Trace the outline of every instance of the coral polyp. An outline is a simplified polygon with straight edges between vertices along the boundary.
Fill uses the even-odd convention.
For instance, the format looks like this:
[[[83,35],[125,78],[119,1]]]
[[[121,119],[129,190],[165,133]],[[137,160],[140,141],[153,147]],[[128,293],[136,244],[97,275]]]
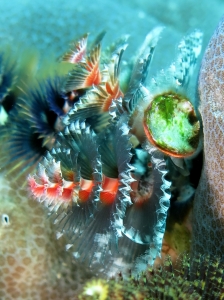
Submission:
[[[221,259],[216,257],[211,258],[198,255],[190,260],[189,257],[185,256],[179,261],[179,268],[177,271],[169,259],[167,259],[164,266],[154,270],[150,268],[140,276],[137,280],[131,276],[127,280],[123,280],[122,276],[111,279],[107,282],[103,280],[94,280],[88,281],[84,287],[82,292],[79,297],[80,300],[97,299],[105,300],[114,299],[159,299],[157,300],[168,299],[177,300],[181,299],[186,300],[206,299],[210,300],[217,299],[223,299],[224,284],[223,279],[223,263]]]
[[[199,141],[199,135],[200,125],[192,105],[189,100],[182,96],[171,92],[156,96],[145,111],[144,129],[147,137],[153,145],[157,146],[162,151],[170,156],[181,157],[192,155],[197,148]]]
[[[87,299],[95,299],[104,300],[108,299],[108,291],[109,285],[106,281],[102,280],[94,280],[94,281],[87,283],[84,290],[83,295],[80,295],[80,299],[84,298],[83,297]]]

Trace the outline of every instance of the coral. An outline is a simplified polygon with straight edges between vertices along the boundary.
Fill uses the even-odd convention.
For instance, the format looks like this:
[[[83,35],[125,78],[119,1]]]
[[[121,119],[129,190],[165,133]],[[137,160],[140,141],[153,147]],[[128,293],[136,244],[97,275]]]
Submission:
[[[43,207],[38,203],[33,201],[28,195],[26,189],[20,188],[18,179],[15,183],[9,181],[1,175],[1,182],[0,231],[0,299],[67,299],[74,298],[83,281],[90,276],[80,265],[75,262],[72,253],[64,250],[66,242],[63,239],[57,240],[55,236],[55,231],[51,224]],[[25,178],[21,178],[22,183]]]
[[[131,268],[135,277],[124,281],[96,279],[85,286],[81,299],[95,298],[100,299],[139,298],[146,297],[169,299],[220,299],[223,288],[223,261],[200,256],[189,261],[185,260],[177,273],[168,262],[168,269],[150,270],[140,276],[141,271],[149,265],[160,263],[158,256],[168,252],[172,247],[172,260],[179,253],[190,249],[191,228],[193,224],[193,253],[223,254],[222,174],[222,148],[223,141],[222,122],[222,35],[223,27],[221,23],[208,48],[201,70],[199,84],[201,103],[200,110],[204,127],[204,163],[203,172],[195,200],[193,223],[191,219],[191,209],[198,178],[194,179],[195,187],[190,186],[196,163],[195,157],[184,158],[196,151],[199,143],[199,123],[194,110],[195,102],[188,86],[201,48],[202,33],[197,30],[182,39],[178,47],[179,55],[172,65],[149,80],[148,69],[162,29],[158,27],[148,34],[137,55],[126,62],[121,59],[127,47],[127,35],[102,53],[102,39],[105,33],[100,33],[90,47],[88,34],[83,35],[59,61],[69,63],[72,67],[65,81],[58,77],[40,82],[38,89],[23,87],[22,98],[14,102],[19,90],[6,95],[13,84],[11,69],[6,72],[7,77],[2,76],[3,90],[1,101],[8,114],[8,121],[1,129],[1,185],[2,194],[0,208],[1,217],[0,238],[0,296],[5,297],[31,299],[64,299],[77,297],[80,286],[91,275],[89,265],[96,276],[109,277],[122,270],[127,278],[127,270]],[[23,187],[28,173],[29,188],[33,196],[48,207],[48,211],[40,204],[31,200]],[[161,131],[161,124],[172,120],[171,135],[153,135]],[[44,40],[41,51],[46,52],[46,46],[58,37],[49,35],[49,39]],[[178,143],[170,146],[165,138],[178,137]],[[52,57],[58,56],[64,46],[64,41]],[[155,123],[150,123],[156,112]],[[181,145],[183,136],[188,141]],[[40,160],[39,166],[33,175],[34,169]],[[176,124],[180,130],[177,135]],[[160,113],[165,108],[166,113]],[[170,187],[171,195],[167,191]]]
[[[223,255],[224,247],[224,212],[223,208],[224,202],[224,190],[223,186],[224,178],[224,166],[223,162],[224,156],[223,146],[224,142],[224,135],[223,130],[224,126],[223,111],[224,98],[223,89],[223,82],[224,74],[223,70],[224,48],[223,40],[224,30],[224,19],[222,18],[208,46],[203,59],[199,77],[200,111],[203,123],[204,139],[204,160],[201,178],[196,193],[194,202],[193,235],[193,252],[200,253]]]
[[[39,203],[35,203],[31,198],[25,185],[27,173],[31,172],[48,148],[44,144],[44,138],[48,139],[54,132],[54,126],[48,126],[50,120],[46,117],[53,108],[55,117],[64,114],[63,107],[66,101],[61,95],[58,88],[60,79],[56,77],[54,81],[48,80],[39,84],[39,88],[35,86],[31,89],[24,86],[20,93],[14,88],[10,95],[4,98],[4,102],[10,102],[10,97],[14,98],[14,105],[8,107],[6,124],[1,126],[1,164],[0,187],[2,193],[0,199],[0,299],[63,299],[76,298],[79,288],[86,279],[91,276],[91,272],[86,270],[79,264],[75,262],[72,252],[65,250],[67,242],[63,237],[58,241],[55,229],[48,217],[46,211]],[[19,74],[26,73],[27,69],[22,70],[21,65]],[[18,68],[14,74],[18,74]],[[17,96],[21,95],[22,99]]]
[[[86,283],[79,297],[80,300],[97,299],[103,300],[112,299],[161,299],[174,300],[181,299],[185,300],[190,299],[194,300],[199,299],[206,299],[210,300],[215,299],[223,299],[224,283],[224,275],[223,262],[218,258],[204,257],[200,255],[190,259],[185,255],[179,262],[179,269],[175,270],[170,260],[167,259],[164,266],[157,269],[149,269],[141,275],[141,277],[137,280],[131,276],[128,280],[123,281],[122,276],[119,278],[110,279],[109,281],[101,280],[92,280]]]

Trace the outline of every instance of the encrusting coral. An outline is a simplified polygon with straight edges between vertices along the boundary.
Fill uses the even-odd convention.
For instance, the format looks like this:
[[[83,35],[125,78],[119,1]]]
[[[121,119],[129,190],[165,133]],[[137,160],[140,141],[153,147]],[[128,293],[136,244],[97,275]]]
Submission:
[[[197,29],[180,41],[176,61],[167,69],[160,72],[150,81],[148,77],[148,68],[162,29],[158,27],[149,33],[138,53],[130,62],[122,63],[122,57],[127,45],[127,35],[122,38],[110,48],[102,52],[103,31],[89,47],[88,34],[83,35],[59,61],[70,63],[73,68],[66,77],[56,77],[42,81],[37,89],[22,89],[23,96],[9,109],[6,124],[1,126],[1,137],[4,142],[1,148],[1,189],[3,193],[0,209],[2,220],[0,234],[0,262],[1,266],[0,281],[0,294],[7,299],[76,299],[83,282],[93,275],[102,277],[86,284],[80,299],[132,299],[146,297],[150,299],[219,299],[223,291],[223,261],[200,255],[205,241],[197,236],[204,227],[200,218],[195,222],[203,193],[197,192],[194,208],[193,239],[193,255],[190,262],[184,258],[177,271],[173,271],[172,263],[165,260],[165,267],[146,270],[149,265],[156,264],[165,243],[176,252],[172,257],[173,261],[180,252],[189,251],[191,225],[189,215],[195,190],[191,185],[191,177],[198,150],[200,127],[189,84],[201,47],[202,33]],[[204,76],[208,61],[214,57],[208,49],[209,59],[205,58],[200,77],[201,114],[205,130],[210,116],[203,101],[207,90],[212,99],[211,91],[220,95],[219,90],[204,84],[209,76]],[[205,236],[209,243],[204,249],[205,253],[222,255],[222,239],[216,252],[211,244],[212,232],[208,231]],[[222,122],[219,104],[208,102],[217,119]],[[120,272],[126,281],[103,281]],[[43,203],[47,208],[36,201],[31,200],[24,185],[28,174],[29,190],[34,198]],[[175,220],[178,207],[184,211],[180,225]],[[210,144],[210,137],[207,130],[205,136],[205,154]],[[214,220],[207,221],[215,224],[215,228],[221,227],[222,218]],[[222,69],[222,63],[219,59],[219,34],[217,50],[218,66]],[[207,174],[208,162],[205,158],[203,174]],[[128,278],[128,272],[131,268],[134,278]],[[221,199],[221,185],[216,199]],[[205,186],[202,175],[200,186]],[[160,133],[161,128],[165,128],[165,134]],[[7,100],[4,93],[2,103]],[[184,235],[179,242],[178,235]],[[123,71],[124,64],[128,69]]]
[[[69,299],[74,298],[81,286],[91,274],[80,265],[76,263],[71,252],[65,250],[66,243],[63,239],[57,240],[55,236],[55,231],[42,206],[28,197],[27,192],[19,186],[19,181],[14,183],[1,176],[0,235],[0,299]]]
[[[191,259],[187,256],[183,256],[179,261],[178,270],[174,268],[169,258],[167,258],[163,266],[157,269],[149,267],[147,271],[142,274],[139,279],[137,279],[131,276],[124,281],[121,275],[108,281],[97,279],[99,280],[94,279],[87,282],[79,296],[79,300],[97,299],[101,300],[118,299],[132,299],[138,300],[142,299],[159,300],[165,299],[166,300],[196,300],[203,299],[212,300],[214,299],[219,300],[224,299],[224,275],[223,262],[218,258],[202,256],[199,255]]]
[[[223,148],[224,142],[224,119],[223,115],[224,95],[223,83],[224,77],[223,64],[224,54],[224,19],[222,18],[208,46],[203,59],[199,79],[199,91],[201,102],[199,108],[202,117],[204,136],[204,161],[202,173],[199,185],[196,192],[194,203],[193,236],[193,252],[197,253],[214,254],[222,256],[224,251],[224,161],[224,152]]]

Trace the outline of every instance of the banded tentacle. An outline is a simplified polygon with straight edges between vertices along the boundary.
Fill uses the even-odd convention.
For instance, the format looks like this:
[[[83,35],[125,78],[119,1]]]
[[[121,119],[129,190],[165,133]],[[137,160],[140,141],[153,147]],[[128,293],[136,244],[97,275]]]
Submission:
[[[179,46],[180,53],[176,61],[167,71],[167,76],[162,72],[147,85],[147,77],[149,65],[162,28],[155,28],[147,37],[135,60],[127,85],[123,92],[119,80],[119,71],[122,54],[127,46],[126,40],[116,47],[111,59],[103,58],[107,65],[104,69],[105,73],[100,73],[103,68],[100,59],[100,42],[96,43],[86,55],[85,50],[81,59],[73,62],[74,70],[69,74],[65,88],[66,94],[79,92],[79,100],[63,119],[67,129],[58,135],[55,148],[46,156],[36,175],[29,177],[30,188],[35,198],[46,203],[60,235],[65,233],[69,238],[69,246],[73,246],[75,256],[92,267],[110,276],[121,270],[128,270],[131,266],[138,273],[154,262],[155,258],[160,255],[170,201],[170,183],[167,179],[166,161],[170,161],[169,156],[175,156],[175,151],[169,151],[149,137],[148,130],[152,135],[154,132],[149,123],[155,119],[155,112],[161,114],[156,118],[165,122],[173,122],[172,113],[180,115],[184,109],[188,110],[183,117],[194,127],[194,132],[197,136],[198,122],[194,115],[193,105],[183,95],[188,85],[190,76],[200,51],[201,33],[196,31],[184,39]],[[64,60],[71,60],[72,55],[80,54],[82,44],[78,44],[76,51]],[[170,171],[169,177],[172,182],[172,170],[176,168],[168,164]],[[156,130],[161,133],[161,124],[157,123]],[[176,122],[175,128],[186,123]],[[157,110],[152,107],[152,103],[157,105]],[[179,157],[185,157],[183,152]]]
[[[147,247],[142,255],[137,257],[134,270],[135,274],[138,274],[145,269],[148,264],[152,265],[156,257],[160,256],[160,252],[162,247],[162,243],[166,227],[167,216],[170,205],[170,190],[171,182],[167,180],[168,169],[167,168],[164,156],[160,151],[153,147],[148,143],[142,145],[150,158],[149,169],[140,178],[138,183],[137,196],[133,197],[133,204],[126,215],[125,226],[125,233],[130,239],[134,240],[143,245],[147,245]],[[142,200],[139,196],[143,192],[147,191]]]
[[[39,165],[39,170],[36,175],[32,176],[28,179],[31,191],[34,197],[46,203],[50,210],[50,213],[55,220],[59,234],[66,233],[70,238],[70,244],[74,244],[74,251],[84,259],[88,253],[89,264],[91,263],[95,254],[100,252],[103,257],[102,240],[107,240],[107,245],[110,249],[110,243],[117,244],[117,240],[121,234],[122,219],[125,212],[125,208],[130,187],[128,180],[132,180],[129,169],[128,162],[130,160],[129,147],[125,152],[118,153],[118,145],[111,143],[111,139],[105,139],[108,150],[111,145],[110,154],[113,157],[114,169],[116,169],[116,177],[109,177],[111,172],[106,172],[105,159],[101,160],[98,148],[96,135],[85,124],[78,122],[73,123],[65,130],[64,134],[59,134],[59,142],[61,146],[55,149],[47,155],[42,164]],[[112,127],[109,134],[115,131],[117,136],[116,142],[124,139],[120,131],[119,127]],[[92,248],[87,254],[84,249],[91,249],[90,244]],[[124,164],[123,157],[128,161]],[[101,173],[101,168],[105,172],[106,174]],[[118,170],[118,164],[122,167]],[[122,144],[126,147],[126,143]],[[117,153],[118,157],[114,154]]]
[[[84,60],[84,58],[86,55],[87,50],[87,46],[88,34],[84,34],[80,39],[73,43],[71,49],[60,58],[60,61],[67,62],[74,64],[78,63]]]
[[[100,66],[100,58],[101,48],[100,44],[98,44],[90,50],[90,53],[86,56],[83,57],[81,61],[77,62],[74,66],[73,70],[70,73],[65,85],[65,91],[68,92],[74,91],[87,88],[92,86],[93,85],[97,85],[101,82],[103,77],[103,73],[101,73]]]
[[[57,147],[44,159],[44,165],[39,165],[40,172],[35,176],[29,176],[29,181],[30,189],[34,197],[38,198],[40,201],[44,201],[49,208],[53,219],[57,226],[59,232],[66,233],[71,237],[77,230],[79,234],[82,229],[92,218],[97,207],[97,202],[99,198],[99,185],[101,181],[101,166],[99,153],[95,135],[85,123],[77,121],[65,129],[64,133],[60,133],[58,137],[59,142]],[[53,197],[48,196],[49,192],[53,194]],[[38,192],[41,190],[42,194]]]
[[[152,248],[157,240],[157,251],[155,256],[151,257],[151,262],[159,253],[159,249],[164,231],[166,218],[166,211],[169,206],[162,197],[169,203],[169,197],[165,198],[165,189],[170,187],[164,179],[163,169],[165,162],[154,157],[146,158],[152,160],[153,176],[148,176],[148,167],[144,179],[139,180],[137,189],[140,194],[143,185],[149,190],[153,190],[137,203],[133,193],[132,185],[136,182],[135,173],[136,167],[131,164],[132,154],[129,131],[124,118],[110,122],[106,130],[97,136],[84,122],[78,121],[67,127],[64,133],[60,133],[58,138],[60,145],[47,155],[43,162],[39,167],[37,174],[29,177],[30,189],[34,197],[46,203],[50,210],[49,214],[54,218],[59,235],[64,234],[69,236],[69,246],[73,245],[75,255],[93,267],[101,267],[105,274],[112,274],[122,269],[126,270],[135,263],[136,258]],[[122,260],[121,266],[113,263],[118,260]],[[146,234],[148,239],[143,243]],[[144,232],[140,232],[142,228],[146,228]],[[141,151],[148,155],[146,151],[142,149]],[[126,251],[130,247],[130,254]],[[148,222],[147,217],[153,220]],[[147,266],[146,260],[143,267]],[[144,202],[145,206],[140,206]]]
[[[143,87],[146,83],[149,67],[152,60],[153,54],[161,33],[163,29],[162,27],[157,27],[149,32],[144,41],[138,52],[138,54],[135,60],[131,73],[127,91],[124,97],[123,105],[129,114],[132,115],[135,111],[137,107],[138,107],[142,97],[142,93]]]
[[[64,123],[67,124],[74,122],[78,119],[86,119],[87,121],[97,133],[103,130],[110,122],[111,117],[108,112],[109,112],[112,102],[117,100],[124,96],[119,85],[119,72],[121,57],[127,46],[126,40],[122,40],[122,43],[118,45],[112,54],[107,66],[105,69],[105,73],[108,73],[104,80],[97,85],[95,85],[83,96],[79,100],[74,106],[68,113],[64,119]]]

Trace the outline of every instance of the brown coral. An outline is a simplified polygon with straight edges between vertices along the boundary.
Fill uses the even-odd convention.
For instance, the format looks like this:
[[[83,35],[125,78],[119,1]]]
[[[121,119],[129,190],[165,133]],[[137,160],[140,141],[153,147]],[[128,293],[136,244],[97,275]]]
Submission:
[[[195,198],[194,205],[193,234],[193,249],[194,253],[202,253],[223,255],[224,249],[224,212],[223,208],[224,202],[224,191],[223,187],[224,171],[224,152],[223,148],[224,142],[224,119],[223,115],[224,99],[224,17],[217,28],[208,46],[202,63],[199,80],[199,92],[201,101],[200,108],[204,130],[204,164],[202,174]]]
[[[73,299],[77,296],[80,285],[84,279],[89,277],[86,271],[75,263],[71,252],[65,250],[66,241],[62,238],[57,241],[56,234],[48,218],[44,209],[39,203],[29,199],[26,191],[11,183],[1,176],[1,199],[0,213],[1,220],[0,227],[0,299]]]

